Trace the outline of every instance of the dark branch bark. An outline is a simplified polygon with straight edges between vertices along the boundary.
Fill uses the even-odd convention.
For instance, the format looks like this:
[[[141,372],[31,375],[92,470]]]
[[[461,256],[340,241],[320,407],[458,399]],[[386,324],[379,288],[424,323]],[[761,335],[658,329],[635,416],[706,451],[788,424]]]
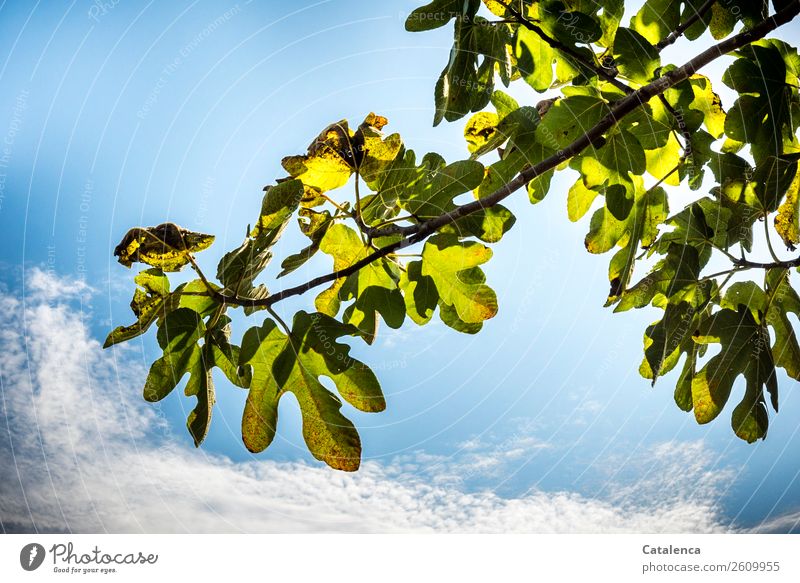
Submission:
[[[347,268],[315,278],[303,284],[280,291],[265,298],[254,300],[215,294],[219,300],[231,305],[258,307],[270,306],[286,298],[302,294],[315,287],[350,275],[373,262],[394,252],[422,241],[439,229],[469,215],[496,205],[532,180],[582,152],[586,148],[595,144],[611,128],[624,117],[651,99],[663,94],[666,90],[690,77],[703,67],[720,57],[760,39],[800,14],[800,0],[794,0],[782,10],[750,29],[722,41],[699,54],[682,66],[667,73],[656,80],[614,103],[609,112],[600,122],[564,149],[537,164],[522,171],[519,175],[490,195],[418,224],[404,227],[393,225],[374,233],[374,237],[401,234],[404,238],[378,250]],[[800,266],[800,258],[789,262],[770,264],[760,264],[748,262],[750,267],[764,268]]]
[[[772,269],[778,269],[782,268],[789,269],[796,267],[800,267],[800,257],[794,259],[785,261],[776,261],[767,263],[755,262],[745,259],[738,259],[732,260],[735,266],[750,269],[763,269],[767,270]]]
[[[603,68],[594,65],[584,60],[583,56],[578,53],[568,46],[549,36],[539,27],[525,18],[523,14],[508,6],[508,11],[516,18],[517,22],[535,33],[551,47],[568,55],[575,63],[605,80],[628,95],[633,93],[634,89],[618,79],[615,73],[611,73]],[[701,17],[703,12],[708,9],[715,0],[711,0],[696,13],[694,20],[688,19],[684,28],[679,27],[676,31],[682,33]],[[681,126],[682,121],[678,114],[663,95],[659,95],[660,100],[667,110]],[[685,128],[678,128],[684,140],[684,152],[691,152],[691,136]],[[668,44],[674,42],[681,34],[677,34]],[[671,33],[669,38],[676,33]]]

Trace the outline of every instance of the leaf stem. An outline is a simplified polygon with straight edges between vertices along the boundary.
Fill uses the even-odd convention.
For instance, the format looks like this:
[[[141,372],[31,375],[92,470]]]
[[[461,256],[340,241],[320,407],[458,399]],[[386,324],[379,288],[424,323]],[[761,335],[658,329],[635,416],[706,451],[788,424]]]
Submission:
[[[353,217],[359,229],[359,235],[364,245],[368,243],[367,239],[365,239],[364,234],[368,229],[367,225],[363,221],[361,215],[361,200],[359,188],[360,176],[359,172],[355,171],[355,182],[354,189],[356,202],[353,214]],[[368,237],[372,238],[368,233]]]
[[[769,229],[769,223],[768,218],[769,214],[765,212],[763,219],[766,240],[769,251],[771,256],[775,262],[780,262],[780,261],[775,252],[772,244]]]
[[[683,149],[684,153],[682,158],[686,158],[691,151],[691,133],[689,132],[682,115],[678,113],[663,94],[659,95],[659,99],[678,125],[678,130],[681,134],[684,140]]]
[[[724,275],[728,275],[728,278],[726,278],[725,283],[727,283],[727,280],[734,274],[740,271],[746,270],[749,267],[737,266],[732,268],[705,276],[699,279],[697,283],[711,280]]]
[[[226,303],[223,300],[217,307],[212,315],[209,319],[208,323],[206,326],[207,331],[209,331],[215,327],[221,317],[227,309]]]
[[[191,253],[187,253],[187,258],[190,264],[199,277],[206,288],[212,296],[219,299],[225,297],[212,287],[212,286],[196,262]]]
[[[279,324],[283,328],[287,335],[287,336],[291,336],[291,330],[284,321],[270,305],[266,305],[265,307],[268,312]]]
[[[338,210],[346,215],[350,216],[352,214],[325,193],[323,193],[325,192],[321,193],[322,197],[324,198],[338,209]]]
[[[390,219],[384,221],[374,227],[369,228],[375,232],[376,231],[382,228],[395,223],[404,221],[414,223],[415,221],[415,217],[408,215],[410,216],[400,216]]]

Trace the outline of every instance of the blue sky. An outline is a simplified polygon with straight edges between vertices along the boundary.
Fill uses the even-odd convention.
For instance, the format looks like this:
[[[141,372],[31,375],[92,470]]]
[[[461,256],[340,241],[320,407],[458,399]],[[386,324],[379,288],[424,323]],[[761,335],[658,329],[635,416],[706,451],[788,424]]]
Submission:
[[[146,365],[158,354],[153,333],[116,351],[101,352],[98,343],[112,326],[129,323],[133,273],[113,261],[112,249],[129,227],[170,221],[218,236],[214,246],[199,257],[210,273],[224,252],[237,245],[259,207],[262,187],[283,175],[280,158],[301,152],[327,124],[346,117],[356,123],[372,110],[386,116],[410,148],[456,160],[467,155],[460,122],[432,128],[434,82],[448,56],[451,28],[417,35],[404,32],[402,21],[417,1],[227,2],[75,2],[59,4],[0,2],[0,139],[5,139],[0,196],[0,277],[4,315],[3,388],[6,436],[0,444],[4,470],[2,521],[6,530],[172,530],[189,511],[177,499],[178,485],[158,487],[159,502],[174,510],[175,524],[152,519],[154,501],[136,493],[163,479],[186,479],[164,469],[166,460],[195,470],[219,491],[197,494],[191,514],[198,530],[289,530],[302,523],[310,530],[506,530],[603,530],[605,525],[625,530],[797,529],[800,510],[800,395],[794,382],[781,378],[781,414],[772,417],[768,440],[749,446],[732,436],[726,411],[717,422],[701,427],[672,403],[672,375],[653,387],[638,375],[643,330],[657,314],[649,310],[616,315],[605,309],[607,257],[589,256],[582,245],[587,223],[570,224],[565,211],[571,176],[557,177],[545,202],[531,207],[521,194],[510,203],[519,223],[496,248],[485,273],[500,299],[500,313],[476,336],[460,335],[440,325],[383,332],[372,348],[354,343],[354,353],[376,370],[387,396],[387,412],[363,415],[347,407],[363,438],[365,466],[359,476],[341,476],[319,466],[304,449],[295,403],[283,400],[278,439],[267,452],[253,457],[240,443],[239,424],[245,393],[220,380],[214,422],[202,450],[194,451],[184,425],[190,402],[177,391],[157,407],[140,401]],[[304,480],[327,488],[333,509],[325,520],[252,522],[248,512],[258,491],[272,491],[275,516],[300,517],[305,503],[290,486]],[[323,255],[272,288],[287,286],[330,269]],[[153,480],[143,485],[133,480],[118,459],[134,459]],[[243,487],[241,506],[232,508],[219,493],[232,483]],[[284,316],[312,305],[311,294],[278,305]],[[294,229],[278,245],[279,258],[304,244]],[[98,493],[112,474],[119,496],[112,500]],[[473,502],[473,514],[451,510],[460,495]],[[380,521],[378,506],[395,503],[401,511]],[[417,495],[429,505],[413,511],[401,502]],[[513,92],[524,102],[542,98],[521,86]],[[373,502],[348,497],[353,488],[371,492]],[[77,487],[68,470],[76,464],[86,478]],[[94,508],[96,521],[77,519],[87,503]],[[521,504],[529,521],[508,519]],[[800,26],[792,24],[780,36],[796,39]],[[574,510],[597,519],[569,522]],[[50,473],[46,486],[35,486],[45,466]],[[254,324],[237,317],[235,334]],[[122,503],[130,520],[115,519]],[[667,57],[682,62],[680,49]],[[664,522],[665,507],[676,519]]]

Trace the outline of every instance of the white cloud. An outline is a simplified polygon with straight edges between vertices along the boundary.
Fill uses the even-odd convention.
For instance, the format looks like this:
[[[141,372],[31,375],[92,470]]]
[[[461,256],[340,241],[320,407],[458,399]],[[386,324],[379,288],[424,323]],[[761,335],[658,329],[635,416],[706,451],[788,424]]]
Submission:
[[[90,294],[94,291],[85,281],[78,279],[69,279],[59,278],[55,276],[50,272],[39,269],[32,269],[27,272],[26,283],[26,291],[32,296],[35,301],[47,301],[73,299]]]
[[[240,463],[193,448],[186,441],[170,438],[152,407],[141,400],[139,387],[146,369],[128,350],[103,351],[72,304],[57,299],[56,290],[67,290],[74,299],[89,290],[79,284],[61,281],[42,271],[29,272],[26,303],[7,293],[0,293],[0,375],[5,428],[0,426],[0,460],[4,469],[0,490],[0,519],[5,530],[96,532],[375,532],[398,531],[503,532],[710,532],[724,530],[713,500],[715,481],[703,472],[701,463],[686,469],[676,447],[667,445],[655,452],[666,475],[681,474],[680,484],[647,481],[598,501],[568,492],[534,492],[510,500],[488,492],[467,492],[453,481],[426,474],[424,468],[439,467],[444,477],[457,471],[453,461],[432,465],[428,454],[400,457],[386,465],[368,461],[357,474],[345,474],[300,463],[252,462]],[[480,450],[476,445],[457,463],[475,465]],[[542,444],[521,438],[518,445],[538,447]],[[691,455],[702,457],[702,447],[695,445]]]
[[[800,511],[791,513],[763,522],[751,531],[753,532],[764,533],[779,533],[796,532],[800,526]]]

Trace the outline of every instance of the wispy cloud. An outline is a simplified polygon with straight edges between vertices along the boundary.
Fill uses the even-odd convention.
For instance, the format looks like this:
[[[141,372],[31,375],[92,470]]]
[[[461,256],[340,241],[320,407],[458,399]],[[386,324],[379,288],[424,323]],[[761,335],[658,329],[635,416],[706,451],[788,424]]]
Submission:
[[[491,492],[466,491],[462,484],[430,474],[432,468],[444,478],[486,459],[489,467],[497,467],[499,451],[516,452],[505,445],[484,451],[478,443],[464,444],[464,454],[443,464],[432,463],[425,452],[384,463],[367,462],[357,474],[344,474],[300,463],[252,462],[240,463],[187,446],[185,441],[171,438],[153,409],[141,400],[139,386],[146,370],[129,350],[103,351],[77,306],[90,288],[35,270],[29,273],[26,300],[0,292],[0,378],[2,385],[0,520],[6,531],[141,532],[391,532],[404,531],[481,532],[713,532],[725,529],[714,503],[714,480],[702,472],[702,465],[682,469],[681,486],[647,483],[621,488],[600,500],[572,493],[534,491],[517,498],[503,498]],[[656,451],[667,475],[678,471],[683,459],[670,455],[671,445]],[[523,448],[547,446],[522,435],[515,443]],[[691,456],[702,457],[702,447],[695,445]]]

